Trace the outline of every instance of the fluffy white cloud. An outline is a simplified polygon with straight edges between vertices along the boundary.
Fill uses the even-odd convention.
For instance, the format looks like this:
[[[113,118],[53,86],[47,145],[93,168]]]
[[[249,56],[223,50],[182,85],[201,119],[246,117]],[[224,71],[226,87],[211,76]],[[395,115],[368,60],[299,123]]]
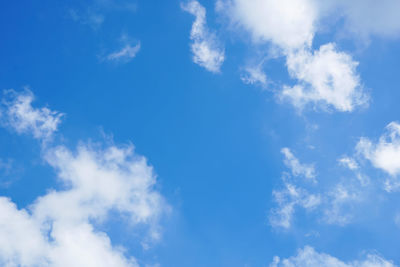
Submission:
[[[400,186],[399,176],[400,172],[400,124],[396,122],[392,122],[386,126],[386,132],[381,136],[377,142],[374,142],[367,138],[363,137],[361,138],[356,147],[357,152],[362,156],[371,162],[374,167],[384,171],[389,174],[389,178],[385,182],[385,187],[387,191],[399,190]]]
[[[126,256],[123,248],[113,245],[107,233],[96,230],[96,225],[106,222],[111,213],[127,223],[132,229],[138,226],[142,229],[149,229],[142,237],[144,243],[156,241],[160,238],[159,223],[160,216],[170,209],[159,192],[155,189],[156,179],[152,167],[148,165],[145,158],[134,153],[132,145],[124,146],[92,144],[82,144],[73,152],[63,145],[52,147],[43,145],[43,153],[45,161],[56,171],[57,177],[61,183],[61,188],[57,190],[49,190],[47,194],[37,198],[31,205],[24,209],[19,209],[8,198],[0,197],[0,265],[12,267],[23,266],[38,266],[61,267],[78,266],[99,267],[103,266],[130,267],[139,266],[134,258]],[[42,115],[43,108],[30,113]],[[46,109],[45,114],[53,114]]]
[[[357,151],[372,163],[373,166],[382,170],[386,172],[392,176],[397,176],[400,172],[400,125],[396,122],[392,122],[386,126],[386,132],[380,137],[378,142],[374,143],[374,142],[367,138],[361,138],[356,147]]]
[[[374,254],[368,254],[365,259],[360,261],[344,262],[330,255],[323,253],[319,253],[315,251],[312,247],[307,246],[303,249],[300,249],[297,255],[286,259],[280,259],[278,256],[274,257],[273,261],[270,265],[270,267],[317,267],[321,266],[330,267],[393,267],[395,266],[392,262],[385,259],[378,255]]]
[[[126,44],[121,50],[117,51],[114,52],[108,55],[107,55],[105,59],[109,61],[129,61],[133,59],[139,51],[141,47],[140,43],[139,43],[135,45],[134,46],[130,44]]]
[[[291,169],[292,174],[295,176],[303,176],[311,180],[315,181],[315,169],[313,165],[305,164],[300,163],[300,162],[293,154],[290,150],[289,148],[284,148],[280,151],[285,157],[284,162],[287,167]]]
[[[190,37],[192,41],[191,48],[193,55],[193,61],[197,64],[214,73],[220,72],[220,69],[225,59],[225,52],[223,48],[217,39],[214,33],[209,31],[206,25],[206,11],[204,7],[197,1],[191,1],[185,4],[181,4],[181,8],[185,11],[195,16],[195,20],[192,26]]]
[[[344,112],[353,111],[356,107],[368,103],[368,98],[363,92],[359,76],[356,71],[357,64],[349,54],[338,51],[333,43],[324,44],[316,51],[312,51],[312,42],[317,30],[317,25],[322,14],[321,6],[327,7],[327,5],[317,5],[316,1],[310,0],[285,0],[281,1],[265,0],[248,1],[244,0],[218,0],[216,9],[227,14],[235,24],[244,28],[253,36],[253,40],[257,43],[266,42],[280,49],[282,55],[286,57],[286,63],[290,76],[298,82],[295,86],[284,86],[278,94],[283,99],[289,99],[291,103],[300,109],[309,104],[326,109],[332,107],[338,111]]]
[[[18,133],[31,133],[34,138],[45,140],[49,138],[56,132],[61,120],[63,114],[56,111],[52,111],[45,107],[39,108],[35,108],[31,105],[35,97],[30,90],[26,89],[23,93],[18,93],[13,90],[9,90],[5,91],[5,97],[3,100],[3,107],[2,120],[3,124],[12,128]]]
[[[95,231],[92,221],[101,222],[106,220],[111,211],[116,211],[125,217],[131,218],[128,222],[132,227],[138,224],[150,226],[150,239],[159,239],[157,224],[160,215],[168,209],[161,195],[154,189],[155,177],[151,167],[147,165],[145,158],[134,154],[131,146],[125,148],[110,146],[103,150],[81,145],[75,155],[65,147],[58,147],[48,152],[47,157],[48,163],[57,170],[59,179],[64,183],[65,190],[53,190],[38,199],[27,209],[18,210],[15,205],[5,198],[0,198],[0,263],[10,266],[99,266],[138,266],[133,258],[127,258],[121,249],[114,247],[106,233]]]
[[[314,6],[310,0],[283,0],[279,1],[269,0],[256,0],[250,1],[244,0],[222,1],[217,1],[217,10],[228,13],[233,22],[243,27],[250,32],[255,42],[270,42],[286,50],[291,50],[300,48],[311,45],[315,30],[315,21],[316,11]]]
[[[365,105],[368,101],[368,97],[364,94],[360,83],[360,79],[356,71],[356,67],[358,63],[352,60],[351,56],[343,52],[338,52],[333,44],[329,43],[320,47],[318,51],[311,52],[307,50],[296,51],[295,53],[289,53],[287,57],[287,65],[289,73],[293,78],[297,79],[300,83],[292,87],[285,86],[281,94],[282,97],[290,100],[295,106],[300,108],[309,103],[313,103],[323,107],[332,107],[339,111],[352,111],[356,106]]]

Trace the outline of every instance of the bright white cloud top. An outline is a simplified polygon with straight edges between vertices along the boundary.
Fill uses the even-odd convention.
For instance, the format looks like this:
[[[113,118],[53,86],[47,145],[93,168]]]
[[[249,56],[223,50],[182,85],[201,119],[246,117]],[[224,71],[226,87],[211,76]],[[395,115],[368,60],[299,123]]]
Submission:
[[[371,162],[374,167],[383,171],[387,173],[390,177],[386,182],[386,189],[389,191],[398,190],[400,183],[398,177],[400,173],[400,124],[396,122],[390,122],[386,127],[386,132],[381,136],[377,142],[371,141],[370,139],[363,137],[361,138],[356,147],[357,152]]]
[[[313,39],[316,33],[319,16],[319,8],[313,0],[289,0],[281,1],[263,0],[251,1],[239,0],[229,1],[219,0],[217,4],[217,10],[228,15],[233,23],[247,30],[251,35],[255,44],[269,43],[279,48],[282,55],[286,57],[286,62],[289,75],[299,83],[293,86],[284,85],[279,95],[283,99],[288,99],[296,108],[303,109],[307,104],[326,110],[332,109],[342,112],[352,112],[356,107],[368,104],[368,97],[363,91],[359,76],[356,70],[357,64],[348,53],[338,51],[334,43],[323,44],[316,52],[312,48]]]
[[[284,86],[281,96],[290,100],[297,108],[302,108],[309,103],[313,103],[326,108],[332,107],[339,111],[352,111],[359,106],[364,105],[368,102],[368,98],[363,92],[359,77],[356,71],[356,67],[358,63],[353,61],[350,55],[343,52],[338,52],[334,44],[330,43],[320,47],[318,51],[311,52],[308,50],[301,50],[293,53],[289,53],[287,57],[287,64],[288,70],[291,76],[301,82],[293,87]]]
[[[139,266],[133,257],[125,255],[122,247],[114,246],[106,233],[96,229],[96,223],[107,221],[111,211],[121,215],[121,222],[128,218],[126,222],[132,229],[141,224],[149,229],[143,242],[153,242],[160,238],[158,221],[161,215],[170,209],[159,192],[154,188],[156,180],[152,167],[148,165],[145,158],[134,153],[132,145],[122,147],[114,145],[86,144],[82,143],[74,153],[62,145],[44,147],[44,159],[57,172],[57,178],[62,184],[62,189],[52,189],[25,209],[19,209],[9,198],[0,197],[0,264],[7,266],[49,266],[53,267],[82,266],[105,266],[128,267]],[[33,109],[30,104],[34,94],[24,92],[20,94],[13,92],[17,103],[9,105],[8,114],[14,114],[14,109],[18,110],[18,125],[27,125],[21,129],[40,129],[32,132],[34,137],[47,137],[54,127],[41,127],[42,124],[55,126],[59,122],[52,116],[59,114],[48,109]],[[21,102],[23,108],[18,107]]]
[[[185,11],[195,16],[195,20],[192,26],[190,37],[192,41],[191,46],[191,50],[193,54],[193,61],[197,64],[203,67],[211,72],[218,73],[225,59],[225,52],[223,47],[222,47],[215,34],[208,29],[206,23],[206,9],[197,1],[191,1],[185,4],[181,4],[181,8]]]

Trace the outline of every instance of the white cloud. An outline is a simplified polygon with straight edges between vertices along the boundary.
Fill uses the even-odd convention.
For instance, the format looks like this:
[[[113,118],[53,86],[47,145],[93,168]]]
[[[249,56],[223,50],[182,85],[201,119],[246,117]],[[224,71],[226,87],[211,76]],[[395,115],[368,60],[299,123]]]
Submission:
[[[399,175],[400,171],[400,125],[396,122],[392,122],[386,126],[386,132],[382,135],[377,143],[373,143],[372,141],[367,138],[361,138],[356,147],[357,151],[367,159],[370,160],[374,167],[381,169],[393,176]]]
[[[360,201],[362,197],[360,193],[356,190],[347,185],[341,184],[337,184],[331,191],[327,193],[327,205],[323,212],[324,212],[324,221],[329,224],[339,225],[343,226],[351,222],[353,218],[353,212],[350,211],[354,204]]]
[[[147,165],[146,159],[133,153],[132,147],[122,147],[110,146],[105,149],[96,149],[87,145],[81,145],[75,154],[64,147],[58,147],[50,150],[47,154],[46,158],[50,165],[57,170],[58,176],[64,185],[65,190],[52,190],[47,194],[39,198],[30,206],[29,210],[19,210],[8,199],[0,198],[0,230],[3,241],[0,237],[0,263],[12,266],[53,266],[57,267],[78,266],[137,266],[135,259],[126,257],[121,249],[112,245],[107,233],[96,231],[93,225],[93,221],[101,222],[107,220],[109,213],[115,211],[129,219],[128,223],[133,227],[139,224],[150,226],[149,238],[157,240],[159,236],[157,223],[160,215],[169,209],[162,197],[154,188],[156,180],[151,167]],[[12,240],[12,245],[7,241]]]
[[[285,86],[280,96],[285,99],[289,99],[296,107],[302,108],[309,103],[324,107],[332,107],[339,111],[353,111],[355,107],[367,104],[368,98],[363,92],[359,77],[356,71],[356,67],[358,63],[352,60],[351,56],[343,52],[338,52],[333,44],[329,43],[320,47],[318,51],[311,52],[307,50],[303,50],[288,54],[287,59],[287,64],[288,70],[291,76],[300,82],[293,87]]]
[[[390,191],[400,186],[399,182],[397,178],[400,173],[400,124],[396,122],[392,122],[386,126],[386,131],[379,139],[376,143],[367,138],[361,138],[356,147],[357,152],[364,157],[370,161],[374,167],[382,170],[391,176],[392,179],[386,182],[386,189]]]
[[[139,51],[141,47],[140,43],[139,43],[135,45],[134,46],[130,44],[126,44],[121,50],[111,53],[105,57],[106,60],[111,61],[123,61],[127,62],[133,59]]]
[[[273,190],[272,196],[276,206],[270,210],[270,215],[269,220],[272,227],[289,229],[293,223],[296,210],[300,208],[317,215],[319,222],[343,226],[353,222],[356,207],[365,200],[367,191],[368,179],[362,175],[358,164],[353,158],[343,157],[339,159],[339,163],[344,165],[356,173],[357,180],[350,178],[338,183],[327,183],[317,186],[315,178],[316,176],[314,166],[300,163],[299,161],[288,148],[284,148],[280,151],[285,156],[284,163],[291,171],[291,173],[284,172],[282,176],[283,188],[277,190]],[[303,176],[315,183],[307,183],[303,180],[296,179],[296,176]]]
[[[53,111],[45,107],[39,108],[34,108],[32,104],[34,97],[30,90],[27,89],[19,94],[13,90],[4,91],[6,97],[3,101],[3,109],[2,120],[4,124],[14,129],[18,133],[31,133],[34,138],[45,140],[49,138],[56,132],[61,120],[63,114],[56,111]]]
[[[281,190],[274,190],[272,193],[273,197],[278,206],[271,210],[270,219],[270,224],[274,227],[290,228],[292,223],[293,217],[294,212],[296,207],[301,207],[309,211],[313,210],[321,203],[321,199],[319,195],[310,194],[305,190],[301,188],[296,187],[295,185],[285,181],[285,188]]]
[[[315,20],[316,12],[315,8],[310,0],[283,0],[279,1],[269,0],[255,0],[251,1],[243,0],[223,1],[219,0],[217,4],[217,10],[227,13],[234,23],[239,25],[250,32],[255,42],[270,42],[280,47],[285,50],[291,50],[310,46],[315,32]]]
[[[287,167],[291,169],[292,174],[295,176],[303,176],[308,179],[315,181],[315,169],[313,165],[305,164],[300,163],[300,162],[293,154],[290,150],[289,148],[284,148],[280,151],[285,157],[284,162]]]
[[[272,263],[271,262],[270,267],[317,267],[321,266],[330,267],[393,267],[395,266],[392,262],[385,259],[378,255],[374,254],[368,254],[365,259],[360,261],[344,262],[339,259],[327,254],[323,253],[319,253],[315,251],[312,247],[307,246],[303,249],[298,250],[298,254],[287,259],[280,259],[279,257],[275,256]]]
[[[364,186],[368,185],[370,181],[369,182],[369,177],[361,172],[361,170],[360,166],[354,158],[344,156],[338,159],[339,164],[349,169],[354,172],[361,185]]]
[[[56,172],[61,188],[49,190],[47,194],[37,198],[28,208],[20,209],[9,199],[0,196],[0,266],[38,266],[61,267],[77,266],[98,267],[104,266],[129,267],[139,266],[135,259],[126,255],[123,247],[115,246],[107,234],[96,229],[96,225],[106,222],[111,213],[134,229],[139,226],[141,230],[136,237],[142,239],[145,244],[156,241],[160,238],[159,220],[161,216],[170,210],[162,196],[155,188],[156,178],[152,167],[148,165],[147,160],[134,152],[132,145],[124,146],[92,144],[81,143],[75,152],[62,145],[53,147],[43,146],[44,159]],[[30,93],[17,96],[18,101],[12,102],[9,107],[17,106],[16,110],[23,110],[24,118],[30,113],[28,126],[43,129],[30,121],[37,121],[39,117],[54,115],[51,111],[44,109],[34,109],[29,105],[34,95]],[[19,107],[18,103],[22,103],[23,108]],[[146,233],[142,232],[146,228]]]
[[[219,0],[216,6],[219,11],[228,15],[234,23],[247,30],[253,36],[253,40],[256,44],[267,43],[279,48],[285,57],[289,75],[299,83],[293,86],[285,85],[278,95],[283,99],[288,99],[292,104],[301,109],[308,104],[313,104],[318,107],[328,108],[332,107],[338,111],[345,112],[353,111],[358,106],[364,105],[368,102],[368,98],[363,92],[359,76],[356,71],[357,64],[349,54],[338,51],[333,43],[329,43],[321,46],[319,50],[313,51],[312,43],[322,11],[316,1],[308,0],[285,0],[281,1],[265,0],[256,0],[252,1],[242,0]]]
[[[359,166],[357,162],[352,158],[344,156],[345,157],[343,157],[338,160],[339,162],[339,163],[348,168],[351,170],[358,170],[359,168]]]
[[[266,75],[261,68],[260,64],[259,66],[255,66],[247,67],[244,69],[245,72],[246,73],[241,76],[241,80],[246,84],[258,84],[262,86],[266,86],[267,84],[267,77]]]
[[[215,34],[209,31],[206,25],[206,11],[204,7],[197,1],[191,1],[185,4],[181,4],[181,8],[185,11],[195,16],[195,20],[192,26],[190,37],[192,41],[191,48],[193,55],[193,61],[197,64],[203,67],[209,71],[215,73],[220,72],[220,69],[225,59],[225,53],[224,49],[216,38]]]

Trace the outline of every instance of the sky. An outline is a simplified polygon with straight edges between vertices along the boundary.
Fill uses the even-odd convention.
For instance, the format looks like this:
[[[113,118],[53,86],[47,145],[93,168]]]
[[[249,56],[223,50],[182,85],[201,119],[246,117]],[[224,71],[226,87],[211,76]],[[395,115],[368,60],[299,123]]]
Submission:
[[[396,0],[325,0],[212,0],[148,1],[139,0],[29,1],[2,1],[0,10],[0,265],[8,267],[68,267],[73,266],[104,267],[205,267],[290,267],[294,266],[387,267],[400,265],[400,115],[398,78],[400,74],[400,2]]]

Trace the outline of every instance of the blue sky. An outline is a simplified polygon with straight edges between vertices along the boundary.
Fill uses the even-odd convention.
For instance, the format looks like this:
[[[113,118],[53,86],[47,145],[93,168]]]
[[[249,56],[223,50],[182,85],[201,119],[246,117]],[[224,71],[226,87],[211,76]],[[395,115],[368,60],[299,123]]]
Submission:
[[[146,266],[215,266],[397,266],[400,262],[399,248],[400,230],[400,130],[398,77],[400,68],[400,23],[398,19],[399,1],[296,0],[143,1],[125,0],[59,1],[9,1],[1,4],[0,13],[0,78],[1,99],[0,118],[0,262],[2,266]]]

